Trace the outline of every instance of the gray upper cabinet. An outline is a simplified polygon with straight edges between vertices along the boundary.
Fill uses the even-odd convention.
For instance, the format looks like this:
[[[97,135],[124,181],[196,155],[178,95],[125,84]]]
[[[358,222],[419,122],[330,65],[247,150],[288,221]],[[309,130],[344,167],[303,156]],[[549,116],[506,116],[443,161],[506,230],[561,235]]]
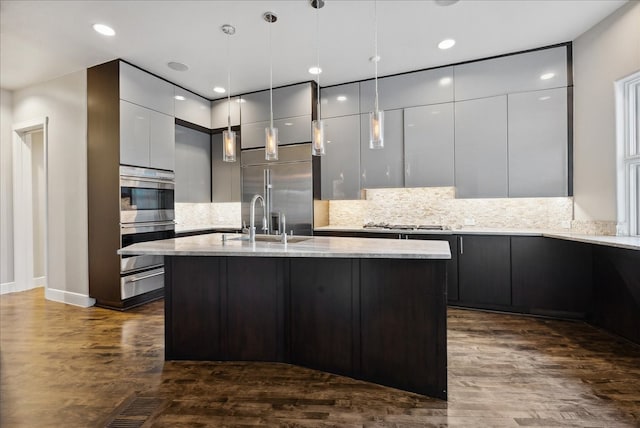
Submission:
[[[328,118],[349,115],[360,114],[360,107],[359,82],[353,83],[330,87],[321,89],[320,95],[321,99],[321,116],[323,119]]]
[[[231,126],[236,126],[240,125],[240,97],[232,97],[231,102],[229,107],[227,99],[214,100],[211,104],[211,129],[217,129],[227,127],[228,125],[229,108],[230,108]]]
[[[238,158],[235,162],[223,162],[223,148],[222,133],[216,133],[211,136],[211,155],[212,163],[211,167],[212,187],[212,202],[241,202],[241,163],[239,158],[240,154],[239,142],[236,140],[236,151]]]
[[[278,145],[286,145],[311,141],[311,115],[307,115],[282,119],[274,119],[274,125],[278,130]],[[252,123],[242,125],[242,149],[265,147],[265,128],[269,127],[269,121]]]
[[[568,192],[567,179],[568,157],[567,132],[567,88],[558,88],[549,90],[512,94],[508,96],[509,197],[540,197],[567,196]]]
[[[555,88],[567,86],[567,52],[565,46],[541,50],[464,64],[454,67],[455,81],[455,100],[465,100],[519,92]]]
[[[361,188],[383,188],[404,187],[403,150],[403,109],[385,111],[384,124],[384,149],[369,150],[369,114],[361,114],[360,148],[361,166]]]
[[[508,196],[507,155],[507,96],[499,96],[455,103],[455,174],[456,196],[460,198],[502,198]]]
[[[194,94],[179,87],[175,86],[175,117],[200,126],[208,128],[211,128],[211,102],[204,98]]]
[[[359,199],[360,195],[360,114],[325,119],[326,154],[321,159],[321,189],[322,199]]]
[[[168,170],[174,170],[175,166],[175,121],[174,117],[162,113],[150,111],[150,132],[149,155],[149,167]]]
[[[379,105],[380,109],[385,110],[397,109],[415,106],[449,102],[453,100],[453,67],[443,67],[435,69],[382,78],[378,80]],[[373,110],[375,101],[375,84],[374,80],[360,82],[360,112],[365,113]]]
[[[273,90],[273,115],[274,119],[280,119],[307,115],[311,115],[312,101],[312,92],[310,83],[304,83],[295,85],[278,88]],[[243,101],[241,104],[241,123],[244,124],[267,121],[270,121],[270,90],[263,91],[252,93],[242,96]]]
[[[185,203],[204,203],[211,202],[211,142],[209,134],[184,127],[175,125],[175,201]]]
[[[404,151],[405,173],[405,187],[454,186],[454,111],[453,102],[433,105],[408,108],[404,110]]]
[[[120,99],[172,116],[174,116],[174,85],[128,64],[124,62],[120,61]]]

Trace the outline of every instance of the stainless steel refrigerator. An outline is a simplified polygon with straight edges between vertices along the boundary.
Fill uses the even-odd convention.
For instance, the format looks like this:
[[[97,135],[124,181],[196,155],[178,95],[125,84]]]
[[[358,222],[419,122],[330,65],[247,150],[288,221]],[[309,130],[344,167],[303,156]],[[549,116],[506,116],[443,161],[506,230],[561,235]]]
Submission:
[[[262,209],[259,202],[256,203],[255,217],[256,233],[276,234],[284,231],[298,235],[312,235],[313,229],[313,169],[310,143],[279,147],[279,159],[275,161],[266,161],[264,149],[243,150],[241,155],[242,177],[242,216],[243,224],[250,225],[250,204],[252,197],[256,194],[262,195],[266,203],[265,210]],[[266,220],[267,230],[263,230],[263,216]]]

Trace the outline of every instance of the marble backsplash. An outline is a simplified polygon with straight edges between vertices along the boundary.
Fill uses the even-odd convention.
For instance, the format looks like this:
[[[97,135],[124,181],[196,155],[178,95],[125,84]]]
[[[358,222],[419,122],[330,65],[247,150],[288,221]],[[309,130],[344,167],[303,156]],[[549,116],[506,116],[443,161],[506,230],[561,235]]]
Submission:
[[[500,228],[539,229],[602,235],[615,235],[615,222],[587,221],[573,221],[573,201],[572,197],[523,198],[455,199],[455,187],[368,189],[364,200],[342,201],[331,201],[329,207],[329,226],[346,227],[359,227],[367,223],[414,224],[419,225],[426,224],[447,226],[451,228]]]
[[[216,228],[241,228],[241,202],[233,202],[231,203],[175,203],[175,215],[178,228],[182,229],[211,227]]]

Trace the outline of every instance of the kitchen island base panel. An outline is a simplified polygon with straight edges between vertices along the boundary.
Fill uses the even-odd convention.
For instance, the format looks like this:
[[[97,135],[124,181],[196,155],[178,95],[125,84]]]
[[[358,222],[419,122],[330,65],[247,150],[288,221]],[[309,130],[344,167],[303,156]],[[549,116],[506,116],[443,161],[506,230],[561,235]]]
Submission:
[[[199,256],[166,256],[165,355],[167,360],[271,361],[289,363],[330,372],[443,399],[447,398],[446,355],[446,275],[445,260],[421,259],[412,260],[394,259],[275,258]]]

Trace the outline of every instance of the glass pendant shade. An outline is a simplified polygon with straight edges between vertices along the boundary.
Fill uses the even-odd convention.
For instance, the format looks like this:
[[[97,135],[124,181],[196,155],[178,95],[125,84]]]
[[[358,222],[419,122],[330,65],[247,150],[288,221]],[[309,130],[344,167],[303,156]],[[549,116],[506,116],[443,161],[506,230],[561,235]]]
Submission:
[[[325,155],[325,150],[324,127],[324,120],[314,120],[312,123],[312,133],[313,138],[312,145],[312,155],[317,156],[321,156]]]
[[[376,110],[369,113],[370,130],[369,149],[382,149],[384,146],[384,111]]]
[[[266,139],[265,144],[265,160],[278,160],[278,129],[274,127],[265,128],[265,135]]]
[[[223,162],[236,162],[236,135],[235,131],[225,130],[223,133]]]

